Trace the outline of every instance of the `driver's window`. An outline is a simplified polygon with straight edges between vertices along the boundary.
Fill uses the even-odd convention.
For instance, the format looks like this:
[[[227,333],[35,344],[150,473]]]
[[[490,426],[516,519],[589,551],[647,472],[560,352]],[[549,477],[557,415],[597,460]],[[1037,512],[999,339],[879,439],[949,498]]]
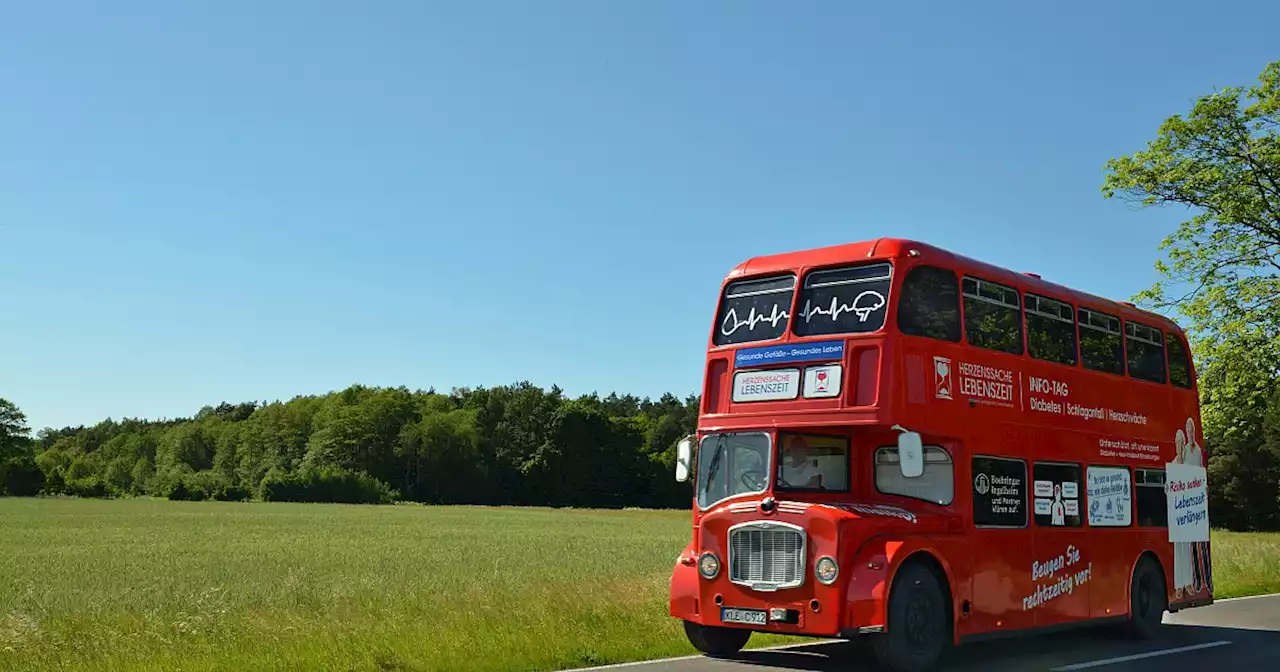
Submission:
[[[776,488],[780,490],[819,491],[847,492],[849,478],[848,439],[843,437],[811,434],[781,434]]]

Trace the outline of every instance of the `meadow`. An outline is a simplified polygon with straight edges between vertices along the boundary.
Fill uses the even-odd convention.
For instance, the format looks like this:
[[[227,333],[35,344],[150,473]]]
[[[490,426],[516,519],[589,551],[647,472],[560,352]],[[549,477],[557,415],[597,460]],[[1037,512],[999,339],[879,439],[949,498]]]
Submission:
[[[210,502],[175,502],[156,500],[0,499],[0,670],[544,670],[692,653],[677,622],[665,613],[668,572],[690,533],[688,512]],[[1280,591],[1280,535],[1214,534],[1215,577],[1220,597]],[[751,646],[784,643],[785,639],[755,636]]]

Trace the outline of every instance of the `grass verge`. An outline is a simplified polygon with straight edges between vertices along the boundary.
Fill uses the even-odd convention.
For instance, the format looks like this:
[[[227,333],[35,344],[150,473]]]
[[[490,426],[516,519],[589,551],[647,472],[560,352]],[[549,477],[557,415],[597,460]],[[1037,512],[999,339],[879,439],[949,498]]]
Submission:
[[[689,537],[688,512],[562,510],[400,506],[378,507],[317,504],[185,502],[149,500],[0,499],[0,669],[11,671],[76,670],[376,670],[537,671],[693,653],[677,621],[666,614],[667,583],[674,559]],[[1280,535],[1214,534],[1215,584],[1220,597],[1280,591]],[[756,635],[752,647],[803,640]]]

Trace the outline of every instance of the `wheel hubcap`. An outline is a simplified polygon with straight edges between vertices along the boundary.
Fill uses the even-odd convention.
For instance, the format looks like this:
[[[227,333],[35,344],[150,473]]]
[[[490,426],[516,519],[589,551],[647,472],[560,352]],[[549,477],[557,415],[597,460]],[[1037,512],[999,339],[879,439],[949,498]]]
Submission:
[[[907,642],[913,650],[918,651],[925,649],[934,638],[933,605],[930,599],[920,591],[913,591],[913,593],[908,603],[904,627]]]
[[[1137,597],[1138,607],[1138,612],[1143,615],[1150,614],[1152,600],[1150,580],[1143,576],[1139,583],[1139,588]]]

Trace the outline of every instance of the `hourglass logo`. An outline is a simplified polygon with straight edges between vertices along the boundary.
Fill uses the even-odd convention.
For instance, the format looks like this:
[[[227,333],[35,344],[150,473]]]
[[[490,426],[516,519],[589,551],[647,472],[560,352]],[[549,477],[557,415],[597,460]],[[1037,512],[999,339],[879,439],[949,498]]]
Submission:
[[[935,355],[934,360],[935,382],[935,397],[943,399],[952,399],[952,388],[951,359]]]

